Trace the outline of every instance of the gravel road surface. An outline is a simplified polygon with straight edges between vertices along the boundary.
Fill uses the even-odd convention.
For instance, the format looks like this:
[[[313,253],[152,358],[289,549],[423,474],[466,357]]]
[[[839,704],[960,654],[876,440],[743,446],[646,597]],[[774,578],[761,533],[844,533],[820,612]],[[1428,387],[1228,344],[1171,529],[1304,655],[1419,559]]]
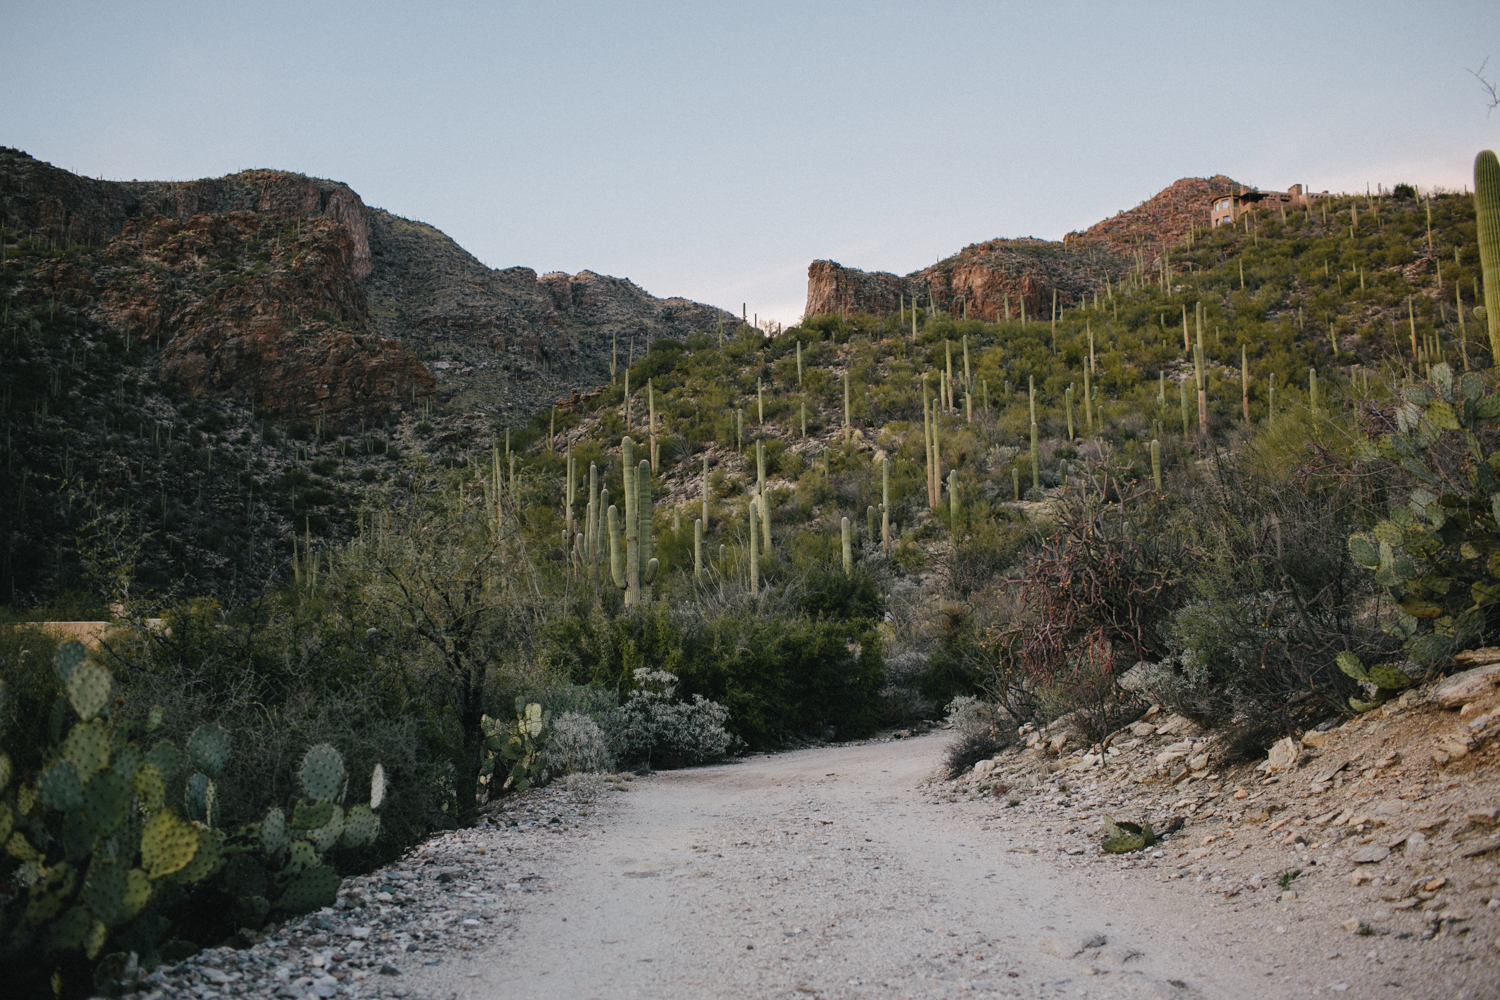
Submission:
[[[1345,992],[1320,956],[1287,956],[1287,937],[1266,948],[1274,929],[1253,930],[1202,905],[1153,912],[1142,875],[1101,865],[1096,873],[1063,869],[1012,834],[986,833],[985,815],[1005,807],[999,803],[938,804],[921,784],[933,775],[948,736],[935,734],[916,739],[806,750],[651,776],[602,802],[586,838],[558,839],[549,859],[537,859],[546,889],[531,895],[511,934],[455,961],[410,970],[406,984],[423,995],[470,998],[543,995],[568,998],[809,997],[850,998],[996,996],[1061,997],[1278,997]]]

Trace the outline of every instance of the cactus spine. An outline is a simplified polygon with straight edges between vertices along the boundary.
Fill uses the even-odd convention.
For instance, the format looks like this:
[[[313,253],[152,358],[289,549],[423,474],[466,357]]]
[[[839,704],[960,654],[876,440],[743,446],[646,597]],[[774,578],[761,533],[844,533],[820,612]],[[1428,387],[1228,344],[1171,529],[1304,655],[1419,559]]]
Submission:
[[[1161,466],[1160,443],[1158,439],[1153,439],[1150,446],[1153,482],[1155,488],[1158,492],[1162,492],[1162,475]]]
[[[1475,163],[1475,199],[1477,232],[1483,280],[1485,314],[1492,357],[1500,364],[1500,162],[1493,151],[1486,150],[1477,155]]]
[[[843,569],[846,575],[852,575],[853,565],[851,526],[849,518],[846,516],[841,518],[841,544]]]

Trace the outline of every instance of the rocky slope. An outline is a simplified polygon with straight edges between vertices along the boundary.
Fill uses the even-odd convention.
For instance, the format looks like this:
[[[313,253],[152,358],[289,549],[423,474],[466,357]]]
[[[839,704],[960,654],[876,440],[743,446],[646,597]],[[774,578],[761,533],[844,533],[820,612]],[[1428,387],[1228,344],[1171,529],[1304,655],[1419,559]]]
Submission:
[[[1460,995],[1464,984],[1493,983],[1500,963],[1500,909],[1500,787],[1493,762],[1500,751],[1500,662],[1425,684],[1374,711],[1283,739],[1260,762],[1235,759],[1232,738],[1156,708],[1100,745],[1089,745],[1064,717],[1043,730],[1023,726],[1023,742],[934,787],[939,800],[994,802],[991,826],[1011,843],[1007,851],[1051,857],[1059,867],[1106,865],[1177,895],[1162,906],[1192,907],[1190,919],[1211,920],[1214,906],[1245,914],[1238,920],[1298,935],[1297,946],[1325,956],[1330,977],[1365,995],[1403,980],[1412,995]],[[1119,854],[1105,853],[1106,819],[1151,825],[1157,842]],[[1478,650],[1464,655],[1500,661],[1500,650]]]
[[[1061,242],[1031,238],[995,239],[969,246],[949,258],[903,277],[884,272],[864,272],[821,259],[810,264],[805,315],[887,315],[899,309],[901,296],[923,308],[990,321],[1010,316],[1036,319],[1050,316],[1055,294],[1059,308],[1075,305],[1143,264],[1150,269],[1165,247],[1184,238],[1195,223],[1201,228],[1207,221],[1209,200],[1219,195],[1240,190],[1243,186],[1223,175],[1207,178],[1183,178],[1141,204],[1081,231],[1067,234]]]
[[[444,395],[458,406],[519,419],[560,398],[584,392],[608,380],[616,344],[622,365],[660,337],[684,338],[693,332],[738,326],[738,318],[725,311],[680,298],[657,299],[629,281],[584,271],[572,276],[559,272],[540,275],[526,267],[489,269],[435,228],[376,209],[370,212],[373,269],[366,284],[375,333],[401,340],[431,363]]]

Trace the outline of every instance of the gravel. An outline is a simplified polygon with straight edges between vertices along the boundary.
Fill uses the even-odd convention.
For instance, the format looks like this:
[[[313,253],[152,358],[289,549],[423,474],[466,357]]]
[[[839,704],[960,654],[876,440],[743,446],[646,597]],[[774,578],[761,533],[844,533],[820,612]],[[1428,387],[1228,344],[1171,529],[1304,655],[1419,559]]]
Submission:
[[[435,835],[392,865],[370,874],[346,879],[335,906],[267,928],[248,948],[210,948],[174,966],[164,966],[130,982],[126,996],[138,1000],[212,1000],[229,997],[332,998],[338,997],[431,999],[432,994],[408,984],[412,972],[464,959],[512,935],[530,897],[546,889],[543,862],[560,840],[586,836],[603,794],[629,785],[633,774],[571,781],[506,800],[472,828]]]

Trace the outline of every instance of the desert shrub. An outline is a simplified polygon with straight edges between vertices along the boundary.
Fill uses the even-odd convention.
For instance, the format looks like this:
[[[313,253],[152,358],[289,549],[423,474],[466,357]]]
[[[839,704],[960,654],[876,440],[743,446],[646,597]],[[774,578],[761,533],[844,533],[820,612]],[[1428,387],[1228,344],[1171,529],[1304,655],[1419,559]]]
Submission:
[[[948,778],[955,778],[982,760],[987,760],[1017,741],[1013,731],[991,727],[963,731],[949,744],[944,754],[944,766]]]
[[[678,677],[665,671],[637,669],[634,680],[640,685],[623,703],[611,728],[612,748],[617,759],[635,766],[678,767],[703,763],[721,758],[732,750],[736,740],[723,728],[729,713],[725,707],[695,694],[690,701],[677,700],[676,693]]]
[[[608,739],[603,729],[589,716],[573,710],[554,718],[544,751],[547,769],[555,776],[583,773],[599,773],[611,771],[614,766]]]
[[[1115,685],[1119,674],[1139,660],[1155,658],[1167,652],[1163,627],[1181,597],[1179,583],[1186,555],[1181,539],[1166,521],[1167,506],[1157,495],[1119,481],[1102,466],[1066,497],[1054,532],[1029,560],[1017,582],[1020,614],[991,633],[988,645],[1015,659],[1035,692],[1056,712],[1073,711],[1079,727],[1090,741],[1098,741],[1128,719],[1136,709],[1133,698]]]
[[[403,665],[417,667],[423,651],[397,649],[369,634],[363,620],[352,620],[325,604],[298,602],[280,595],[231,615],[209,600],[168,608],[163,629],[139,621],[126,622],[100,655],[116,671],[129,711],[143,713],[156,704],[166,710],[161,735],[182,744],[196,725],[213,721],[225,729],[235,750],[216,785],[223,822],[228,826],[258,820],[267,806],[296,799],[296,769],[308,745],[326,742],[340,750],[352,775],[367,775],[379,761],[392,779],[378,842],[349,862],[364,867],[395,855],[437,826],[452,825],[455,810],[446,766],[461,738],[453,721],[404,674]],[[182,775],[167,794],[181,796]]]
[[[947,706],[945,724],[962,733],[1000,727],[1006,720],[996,706],[974,696],[964,695],[956,698]]]
[[[55,636],[35,626],[15,625],[0,627],[0,735],[11,757],[12,766],[19,773],[30,773],[40,767],[60,697],[59,684],[50,663],[60,644]]]
[[[1336,655],[1345,650],[1368,656],[1394,651],[1396,642],[1382,633],[1369,611],[1376,590],[1351,557],[1345,541],[1378,498],[1376,478],[1351,476],[1347,466],[1335,463],[1301,471],[1283,468],[1278,474],[1257,441],[1248,443],[1237,461],[1220,460],[1189,492],[1175,522],[1196,554],[1183,585],[1189,594],[1165,627],[1172,656],[1164,658],[1147,691],[1175,710],[1205,724],[1225,724],[1249,702],[1278,719],[1283,730],[1301,726],[1332,711],[1348,711],[1347,698],[1359,688],[1336,667]],[[1281,440],[1271,441],[1272,452],[1285,448]],[[1316,456],[1304,446],[1305,465]]]

